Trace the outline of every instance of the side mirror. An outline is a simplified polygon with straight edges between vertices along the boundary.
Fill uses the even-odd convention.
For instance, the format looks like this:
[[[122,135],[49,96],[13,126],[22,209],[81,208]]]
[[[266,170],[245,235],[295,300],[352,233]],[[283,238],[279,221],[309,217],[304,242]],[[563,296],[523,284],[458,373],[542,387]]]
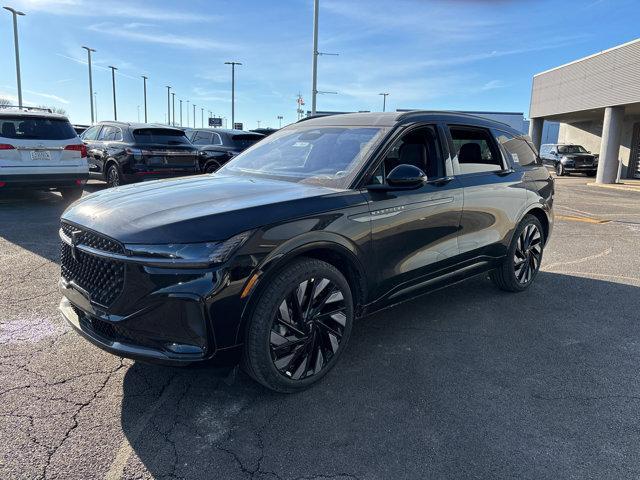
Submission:
[[[401,164],[392,169],[386,177],[386,184],[380,185],[371,185],[367,188],[370,190],[379,190],[384,191],[398,189],[410,189],[419,187],[427,181],[427,176],[421,169],[413,165],[405,164]]]

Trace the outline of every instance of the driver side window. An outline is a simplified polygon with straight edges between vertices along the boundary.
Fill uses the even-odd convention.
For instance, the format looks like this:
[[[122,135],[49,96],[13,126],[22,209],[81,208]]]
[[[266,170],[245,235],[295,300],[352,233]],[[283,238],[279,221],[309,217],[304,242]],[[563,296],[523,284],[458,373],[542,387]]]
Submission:
[[[398,165],[405,164],[413,165],[421,170],[426,174],[428,179],[438,178],[444,176],[444,165],[442,151],[436,128],[432,126],[425,126],[408,132],[395,142],[373,174],[370,183],[375,184],[385,184],[387,175]]]

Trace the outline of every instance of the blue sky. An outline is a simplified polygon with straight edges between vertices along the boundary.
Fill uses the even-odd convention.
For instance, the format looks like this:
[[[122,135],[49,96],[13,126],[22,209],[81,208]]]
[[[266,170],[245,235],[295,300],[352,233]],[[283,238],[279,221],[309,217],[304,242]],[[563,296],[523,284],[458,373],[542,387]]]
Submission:
[[[230,68],[223,63],[232,59],[245,64],[237,68],[236,119],[249,128],[278,125],[277,115],[284,115],[284,124],[296,120],[296,95],[300,91],[310,109],[312,0],[195,0],[191,1],[7,0],[3,2],[23,10],[28,15],[19,19],[24,101],[29,104],[46,104],[64,108],[74,123],[87,123],[90,119],[85,44],[94,48],[94,89],[97,93],[99,119],[113,118],[110,65],[117,66],[118,119],[135,121],[142,104],[142,74],[148,75],[149,121],[163,122],[166,114],[166,85],[172,85],[177,99],[183,99],[186,125],[186,100],[198,105],[197,120],[200,124],[200,107],[230,118]],[[319,90],[337,91],[339,95],[319,95],[318,110],[382,110],[381,91],[389,92],[388,109],[411,108],[513,111],[528,112],[532,74],[637,38],[640,15],[637,0],[536,1],[426,0],[320,0],[320,50],[340,55],[319,57]],[[10,13],[0,9],[0,97],[16,97],[13,39]]]

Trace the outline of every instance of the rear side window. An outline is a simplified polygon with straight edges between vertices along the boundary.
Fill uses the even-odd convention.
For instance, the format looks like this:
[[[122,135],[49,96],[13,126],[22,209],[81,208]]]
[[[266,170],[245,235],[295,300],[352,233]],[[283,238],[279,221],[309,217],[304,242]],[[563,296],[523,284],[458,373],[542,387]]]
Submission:
[[[491,135],[488,130],[472,127],[467,127],[449,126],[450,131],[454,146],[454,151],[457,155],[459,167],[462,174],[471,173],[477,173],[497,171],[503,170],[503,165],[498,151],[491,139]]]
[[[111,126],[104,126],[100,134],[98,139],[101,141],[122,141],[123,138],[121,129],[119,127]]]
[[[495,131],[496,139],[505,149],[510,156],[513,164],[525,166],[538,164],[538,160],[534,150],[525,138],[519,136],[517,137],[509,133],[500,131]]]
[[[213,135],[209,132],[196,131],[193,135],[191,140],[193,144],[198,145],[208,145],[212,144],[211,140],[212,136]]]
[[[239,134],[231,136],[232,143],[234,147],[242,150],[247,148],[251,146],[263,138],[265,137],[261,135],[243,134]]]
[[[0,116],[0,136],[11,139],[38,140],[62,140],[73,139],[78,136],[69,121],[65,119],[30,116],[18,116],[14,117]]]
[[[190,143],[183,131],[170,129],[154,128],[144,128],[142,129],[137,129],[133,130],[133,135],[136,143],[156,144],[163,145],[179,145],[188,144]]]

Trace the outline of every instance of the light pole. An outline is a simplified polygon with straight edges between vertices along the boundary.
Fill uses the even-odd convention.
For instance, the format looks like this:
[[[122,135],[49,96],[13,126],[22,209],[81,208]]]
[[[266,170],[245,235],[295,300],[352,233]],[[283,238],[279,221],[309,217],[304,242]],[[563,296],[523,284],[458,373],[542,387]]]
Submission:
[[[142,75],[143,81],[144,101],[144,120],[146,124],[148,120],[147,117],[147,93],[146,82],[148,78],[149,77]]]
[[[383,107],[382,111],[385,112],[386,108],[386,97],[390,94],[388,93],[379,93],[379,95],[383,96]]]
[[[140,122],[140,105],[137,105],[137,120],[139,124]]]
[[[193,104],[193,128],[196,128],[196,104]]]
[[[96,121],[99,117],[98,111],[97,96],[97,92],[93,92],[95,103],[95,113]]]
[[[186,108],[186,113],[187,127],[189,127],[189,105],[190,101],[188,100],[185,102],[187,103]]]
[[[23,12],[15,10],[14,8],[5,6],[4,8],[11,13],[13,18],[14,40],[15,53],[16,67],[17,85],[18,97],[18,104],[19,108],[22,108],[23,102],[22,98],[21,75],[20,67],[19,50],[19,46],[17,24],[17,16],[22,16],[26,15]]]
[[[242,65],[242,63],[233,61],[229,61],[231,62],[225,62],[226,65],[231,65],[232,69],[232,100],[231,109],[232,107],[231,113],[232,127],[234,126],[235,122],[235,66],[238,65]]]
[[[282,124],[283,117],[282,115],[278,115],[277,118],[279,121],[279,128],[281,128],[281,124]]]
[[[114,121],[117,121],[117,115],[116,96],[115,75],[115,70],[116,72],[117,68],[112,66],[107,67],[110,68],[112,72],[112,81],[113,97],[114,117]]]
[[[204,126],[204,108],[201,108],[201,128],[205,127]]]
[[[261,121],[259,120],[257,120],[257,128],[260,128]]]
[[[92,93],[93,95],[92,76],[92,71],[91,56],[92,52],[96,52],[96,50],[86,46],[82,46],[83,49],[87,50],[88,58],[89,82],[90,103],[91,107],[91,123],[94,124],[95,122],[93,102]]]
[[[182,128],[183,123],[182,114],[182,107],[183,101],[181,98],[179,101],[180,110],[179,113],[179,117],[180,125]]]
[[[171,93],[172,97],[172,124],[175,128],[175,93],[173,92]]]
[[[312,107],[311,114],[314,115],[316,114],[316,99],[318,91],[317,90],[317,71],[318,49],[318,27],[319,5],[319,0],[314,0],[313,34],[313,47],[312,70]]]
[[[167,90],[167,109],[168,107],[167,114],[167,124],[170,125],[171,119],[170,115],[171,113],[170,94],[171,86],[166,86]]]

